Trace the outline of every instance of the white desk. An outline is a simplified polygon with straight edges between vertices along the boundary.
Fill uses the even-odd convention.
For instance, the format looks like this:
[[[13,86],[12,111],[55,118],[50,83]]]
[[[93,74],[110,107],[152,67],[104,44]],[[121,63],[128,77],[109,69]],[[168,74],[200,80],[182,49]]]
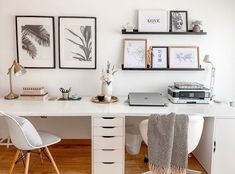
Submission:
[[[217,174],[226,173],[233,173],[233,169],[234,164],[227,159],[228,155],[232,160],[235,155],[235,151],[232,145],[235,145],[235,138],[227,138],[235,128],[235,108],[229,106],[224,104],[173,104],[169,102],[168,107],[130,107],[126,102],[125,104],[126,97],[120,97],[118,102],[110,104],[98,104],[90,102],[90,97],[83,97],[82,101],[34,101],[12,100],[8,100],[0,99],[0,110],[4,112],[17,114],[21,116],[44,116],[51,117],[55,116],[64,117],[71,116],[69,117],[92,116],[92,168],[93,174],[100,174],[100,172],[106,174],[113,173],[115,171],[119,174],[124,173],[125,132],[125,116],[148,116],[153,113],[168,113],[172,112],[193,115],[199,114],[205,116],[205,127],[201,142],[200,142],[198,150],[196,150],[195,154],[201,163],[209,173]],[[112,146],[115,144],[116,154],[111,155],[107,154],[103,156],[119,156],[120,158],[116,159],[115,163],[111,163],[103,164],[100,156],[102,147],[98,146],[104,141],[104,144]],[[115,130],[109,131],[102,130],[102,126],[114,126]],[[105,140],[102,139],[102,135],[114,136],[113,139]],[[216,153],[212,151],[216,140]],[[114,117],[114,119],[106,119],[104,118]],[[220,159],[226,159],[226,163],[223,161]],[[225,134],[228,135],[227,137],[221,136]],[[108,157],[104,162],[108,162]]]

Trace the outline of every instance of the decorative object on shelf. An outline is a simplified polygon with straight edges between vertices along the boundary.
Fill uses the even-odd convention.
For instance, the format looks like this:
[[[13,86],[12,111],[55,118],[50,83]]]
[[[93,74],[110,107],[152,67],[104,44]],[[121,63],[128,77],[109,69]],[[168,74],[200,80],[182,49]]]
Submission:
[[[111,100],[109,101],[105,101],[107,100],[100,101],[98,98],[98,96],[95,96],[91,98],[91,101],[95,103],[105,104],[117,102],[118,101],[118,97],[114,96],[111,96]]]
[[[195,46],[172,46],[167,49],[169,49],[168,53],[169,57],[169,68],[186,68],[184,69],[190,68],[188,69],[195,68],[199,68],[199,47]]]
[[[213,100],[215,96],[214,95],[213,91],[214,87],[215,73],[215,67],[213,63],[211,62],[210,57],[209,55],[205,55],[204,59],[203,60],[204,63],[206,63],[210,64],[212,68],[211,71],[210,86],[211,93],[210,98],[212,100]]]
[[[125,31],[129,32],[133,32],[135,28],[135,26],[129,22],[128,23],[127,22],[125,26],[123,26],[123,29],[125,29]]]
[[[8,73],[7,73],[9,76],[10,82],[9,80],[10,84],[10,91],[8,95],[4,97],[6,98],[4,99],[9,99],[9,100],[18,98],[19,96],[13,92],[12,87],[12,69],[14,69],[14,72],[15,76],[20,76],[25,74],[26,72],[26,71],[23,66],[22,66],[19,64],[14,60],[12,65],[11,66],[8,70]]]
[[[187,11],[170,11],[170,31],[173,32],[187,32],[188,30],[188,16]]]
[[[146,60],[147,68],[149,68],[151,64],[152,54],[152,48],[151,45],[147,51]]]
[[[151,67],[154,68],[167,68],[168,64],[167,65],[168,57],[168,47],[154,46],[152,48],[152,52]]]
[[[96,69],[96,17],[85,17],[65,16],[60,16],[58,20],[59,20],[59,67],[62,69]]]
[[[15,16],[16,23],[16,27],[17,49],[17,59],[20,64],[26,68],[50,69],[55,68],[55,56],[54,21],[54,17],[50,16]]]
[[[191,25],[193,26],[193,32],[201,32],[201,27],[200,26],[202,25],[202,21],[196,20],[197,21],[193,21]]]
[[[123,63],[124,61],[124,67],[127,68],[145,68],[147,65],[146,56],[147,44],[147,40],[145,39],[124,39],[124,58]]]
[[[167,11],[165,10],[139,10],[138,13],[138,30],[141,32],[147,32],[145,31],[152,32],[167,32],[168,30],[168,22]]]
[[[71,93],[71,88],[70,88],[67,90],[63,88],[58,89],[61,91],[62,95],[62,99],[65,100],[69,100],[70,97],[69,96],[70,91]]]
[[[110,102],[112,98],[111,99],[112,93],[112,83],[114,74],[118,71],[116,70],[115,69],[114,64],[111,68],[111,65],[109,61],[107,63],[107,68],[104,72],[104,70],[102,70],[102,74],[100,79],[101,79],[102,82],[101,95],[103,95],[106,102]]]

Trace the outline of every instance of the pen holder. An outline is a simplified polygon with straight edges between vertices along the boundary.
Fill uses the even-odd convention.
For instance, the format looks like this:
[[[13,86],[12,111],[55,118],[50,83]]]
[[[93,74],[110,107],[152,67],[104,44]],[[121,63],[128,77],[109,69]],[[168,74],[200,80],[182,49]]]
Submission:
[[[65,100],[69,100],[69,92],[62,92],[62,99]]]

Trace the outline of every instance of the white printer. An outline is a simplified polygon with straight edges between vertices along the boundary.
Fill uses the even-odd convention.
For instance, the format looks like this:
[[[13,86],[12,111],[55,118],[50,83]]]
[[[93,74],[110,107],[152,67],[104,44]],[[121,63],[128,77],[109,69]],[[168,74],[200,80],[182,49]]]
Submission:
[[[168,86],[168,99],[173,103],[185,104],[189,103],[200,104],[206,104],[210,103],[210,90],[202,85],[198,83],[194,82],[176,82],[175,81],[174,86]]]

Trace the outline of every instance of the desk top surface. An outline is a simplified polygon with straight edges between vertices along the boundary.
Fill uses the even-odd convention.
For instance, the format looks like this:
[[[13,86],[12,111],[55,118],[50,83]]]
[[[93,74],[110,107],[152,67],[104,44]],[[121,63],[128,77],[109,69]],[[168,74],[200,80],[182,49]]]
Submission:
[[[97,116],[95,115],[108,116],[120,115],[131,116],[148,116],[153,113],[166,114],[171,112],[188,114],[191,115],[197,115],[199,114],[207,117],[226,118],[235,118],[235,107],[231,107],[226,104],[215,104],[217,103],[209,104],[173,104],[168,101],[168,107],[143,107],[129,106],[126,101],[128,97],[119,97],[118,102],[109,104],[99,104],[91,102],[91,97],[84,97],[79,101],[40,101],[14,100],[10,100],[0,99],[0,111],[10,113],[14,113],[23,116]]]

